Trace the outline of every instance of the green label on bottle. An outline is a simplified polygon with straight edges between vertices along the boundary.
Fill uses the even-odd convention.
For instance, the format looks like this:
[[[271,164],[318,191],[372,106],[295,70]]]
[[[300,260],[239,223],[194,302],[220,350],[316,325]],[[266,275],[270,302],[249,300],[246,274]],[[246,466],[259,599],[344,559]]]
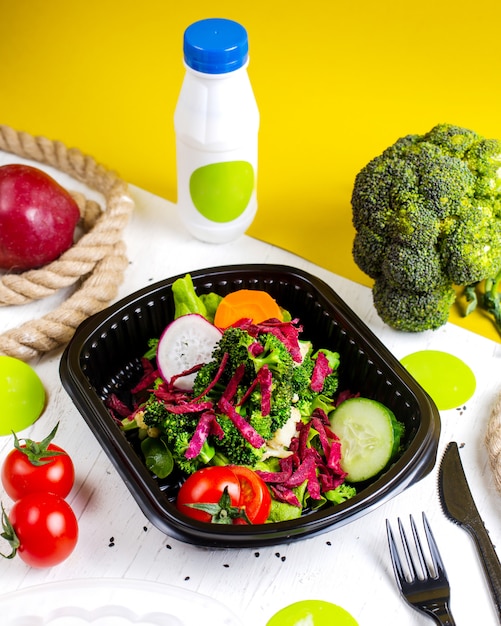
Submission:
[[[210,164],[196,169],[190,177],[190,194],[194,205],[203,216],[212,221],[219,222],[229,222],[237,218],[245,211],[253,192],[255,184],[254,168],[248,161],[229,161]]]

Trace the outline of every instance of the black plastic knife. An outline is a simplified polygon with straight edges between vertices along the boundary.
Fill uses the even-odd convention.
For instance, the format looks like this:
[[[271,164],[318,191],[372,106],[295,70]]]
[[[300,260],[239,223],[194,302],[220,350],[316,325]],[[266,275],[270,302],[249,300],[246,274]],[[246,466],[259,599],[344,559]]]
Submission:
[[[501,565],[497,554],[475,504],[465,475],[460,456],[457,442],[449,442],[442,459],[439,471],[439,496],[444,513],[451,520],[467,531],[473,539],[477,548],[485,574],[489,583],[491,594],[497,609],[501,624]]]

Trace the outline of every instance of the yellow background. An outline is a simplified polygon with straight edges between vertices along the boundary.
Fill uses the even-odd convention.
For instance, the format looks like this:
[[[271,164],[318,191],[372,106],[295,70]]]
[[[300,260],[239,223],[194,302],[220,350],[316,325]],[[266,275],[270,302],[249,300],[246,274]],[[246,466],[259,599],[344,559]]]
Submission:
[[[437,123],[447,122],[471,128],[488,137],[501,138],[500,0],[406,2],[401,0],[296,2],[279,0],[226,1],[118,0],[0,0],[0,123],[76,147],[117,172],[128,181],[174,202],[176,198],[175,157],[173,114],[184,73],[182,61],[182,34],[189,23],[207,17],[229,17],[246,26],[250,43],[250,76],[261,113],[258,193],[260,210],[248,234],[291,250],[339,274],[370,286],[370,280],[356,268],[351,256],[352,230],[350,198],[355,176],[366,163],[402,135],[426,132]],[[451,319],[499,341],[499,336],[479,313],[461,321],[454,312]]]

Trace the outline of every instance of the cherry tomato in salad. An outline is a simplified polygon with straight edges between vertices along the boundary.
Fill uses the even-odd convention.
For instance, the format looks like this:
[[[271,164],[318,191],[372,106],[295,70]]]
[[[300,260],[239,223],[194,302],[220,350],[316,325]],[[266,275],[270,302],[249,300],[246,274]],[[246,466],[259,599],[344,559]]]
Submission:
[[[18,500],[29,493],[40,492],[49,492],[64,498],[69,494],[74,483],[75,474],[73,462],[68,454],[62,448],[51,442],[57,430],[57,424],[48,437],[41,442],[35,442],[29,439],[25,439],[22,445],[14,434],[14,448],[9,452],[2,466],[1,479],[4,489],[13,500]]]
[[[271,496],[268,488],[264,482],[255,472],[248,468],[243,466],[230,466],[231,470],[235,473],[239,481],[241,492],[238,506],[244,510],[249,521],[253,524],[260,524],[265,523],[269,515],[271,506]],[[234,521],[235,524],[245,524],[247,520],[237,517]]]
[[[8,516],[2,506],[3,537],[11,544],[12,551],[10,555],[2,554],[8,558],[12,558],[17,554],[24,562],[33,567],[42,568],[54,566],[67,559],[76,546],[78,538],[78,524],[74,513],[70,506],[63,498],[51,493],[31,493],[16,501]]]
[[[190,475],[182,485],[177,498],[177,506],[179,510],[193,519],[206,522],[234,524],[247,524],[264,523],[269,515],[271,504],[271,497],[267,487],[260,477],[254,472],[248,468],[240,466],[214,466],[204,468]]]
[[[193,519],[205,522],[211,522],[213,514],[188,505],[197,505],[201,504],[218,505],[226,488],[230,500],[229,505],[235,507],[239,504],[240,496],[240,483],[235,473],[226,466],[210,466],[199,470],[190,475],[181,486],[178,494],[176,503],[179,510]]]

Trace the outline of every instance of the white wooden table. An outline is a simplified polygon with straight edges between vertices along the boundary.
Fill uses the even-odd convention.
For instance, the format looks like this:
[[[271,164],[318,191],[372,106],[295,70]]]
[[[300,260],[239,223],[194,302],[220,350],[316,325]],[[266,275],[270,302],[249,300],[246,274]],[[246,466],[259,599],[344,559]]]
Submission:
[[[67,561],[49,570],[29,569],[20,559],[0,560],[0,591],[4,594],[41,583],[86,578],[119,578],[166,583],[212,596],[237,613],[248,626],[263,626],[278,609],[301,599],[322,599],[341,605],[355,617],[360,625],[423,626],[432,622],[406,605],[397,592],[386,544],[385,520],[426,512],[445,561],[452,588],[452,607],[458,626],[494,625],[498,622],[471,537],[444,517],[437,496],[437,468],[419,483],[362,518],[336,530],[298,542],[256,549],[206,549],[183,543],[161,533],[145,517],[61,385],[58,372],[60,351],[32,363],[48,392],[48,405],[43,417],[20,435],[40,440],[60,421],[57,442],[71,454],[76,466],[76,485],[68,498],[79,519],[80,536],[77,548]],[[478,506],[494,543],[501,545],[501,495],[495,490],[484,446],[485,427],[495,399],[501,390],[501,345],[449,324],[434,332],[411,335],[399,333],[382,325],[373,308],[370,290],[331,273],[281,249],[245,236],[233,243],[216,246],[195,241],[181,228],[173,204],[132,186],[136,209],[125,234],[130,262],[119,298],[155,281],[194,269],[234,263],[281,263],[300,268],[319,276],[336,290],[398,358],[420,349],[430,348],[447,351],[466,361],[476,374],[477,390],[464,408],[441,412],[442,428],[438,458],[450,440],[460,443],[463,464]],[[40,316],[52,302],[29,305],[20,310],[0,309],[0,331],[20,323],[25,318]],[[12,447],[11,437],[0,437],[0,461]],[[11,502],[1,489],[0,496],[8,511]],[[14,159],[3,155],[3,163]]]

